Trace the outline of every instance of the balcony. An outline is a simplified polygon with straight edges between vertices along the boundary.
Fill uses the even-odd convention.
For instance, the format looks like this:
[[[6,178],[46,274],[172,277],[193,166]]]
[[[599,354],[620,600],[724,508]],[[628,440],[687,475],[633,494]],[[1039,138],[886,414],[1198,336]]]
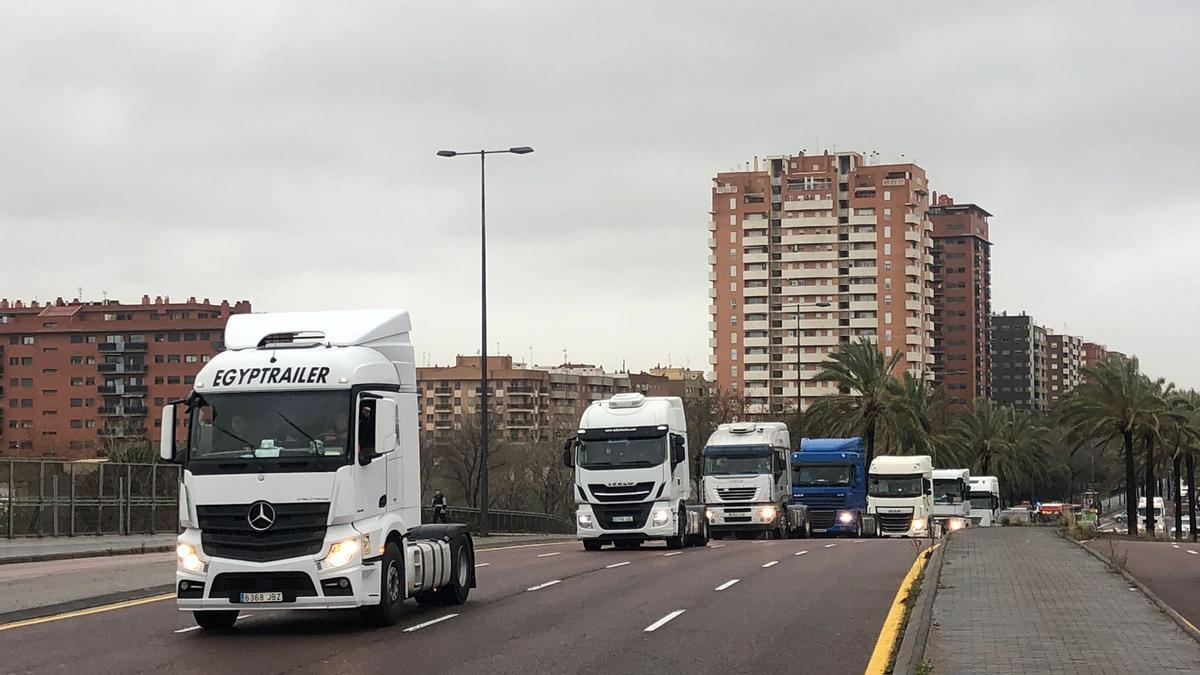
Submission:
[[[97,365],[98,372],[102,374],[142,374],[146,372],[146,368],[145,364],[107,363]]]
[[[783,209],[788,211],[809,210],[832,210],[834,205],[833,199],[815,199],[811,200],[785,201]]]
[[[101,438],[117,439],[128,438],[140,438],[145,436],[146,430],[144,427],[136,427],[123,429],[117,428],[108,428],[99,430],[98,435]]]
[[[143,353],[147,351],[147,347],[146,343],[123,342],[118,342],[114,343],[99,343],[97,346],[100,353]]]
[[[123,394],[123,387],[104,385],[97,386],[97,393],[100,395],[114,396]]]
[[[121,395],[127,396],[144,396],[147,392],[147,387],[143,385],[126,385]]]

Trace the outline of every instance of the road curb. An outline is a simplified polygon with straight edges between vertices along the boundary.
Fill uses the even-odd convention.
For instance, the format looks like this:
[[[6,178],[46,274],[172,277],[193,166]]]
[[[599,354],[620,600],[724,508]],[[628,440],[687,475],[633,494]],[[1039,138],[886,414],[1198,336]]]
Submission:
[[[0,627],[6,624],[41,618],[74,611],[89,609],[106,605],[170,593],[175,590],[174,584],[117,592],[38,607],[29,608],[0,613]]]
[[[1200,630],[1155,594],[1139,580],[1124,569],[1117,569],[1118,573],[1131,585],[1136,588],[1173,621],[1188,635],[1200,644]],[[1069,537],[1059,529],[1058,533],[1060,537],[1082,549],[1111,568],[1114,563],[1102,554],[1093,550],[1084,544]]]
[[[898,589],[873,650],[866,671],[867,675],[881,675],[885,673],[902,672],[896,669],[895,663],[899,663],[899,651],[907,632],[907,628],[912,612],[907,611],[906,605],[913,585],[924,578],[925,569],[935,552],[942,547],[939,543],[920,551]]]
[[[0,558],[0,565],[73,559],[114,556],[121,555],[135,555],[148,553],[167,552],[175,550],[175,543],[170,544],[121,548],[100,549],[84,551],[52,553]]]
[[[924,654],[932,624],[932,610],[938,586],[945,551],[952,537],[945,537],[929,556],[921,578],[921,589],[916,602],[908,618],[893,667],[892,672],[911,675],[917,672],[917,667],[923,662]]]

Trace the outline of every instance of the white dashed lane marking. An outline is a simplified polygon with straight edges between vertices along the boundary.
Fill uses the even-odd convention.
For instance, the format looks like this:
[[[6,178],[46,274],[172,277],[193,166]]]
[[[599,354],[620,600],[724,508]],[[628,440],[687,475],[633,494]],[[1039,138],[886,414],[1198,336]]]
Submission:
[[[561,583],[561,580],[554,580],[528,588],[527,591],[535,591],[555,585]]]
[[[645,628],[643,632],[652,632],[681,615],[686,610],[680,609],[668,614]]]
[[[403,629],[402,632],[409,633],[456,617],[459,614],[450,614]]]
[[[719,586],[714,589],[716,591],[721,591],[725,590],[729,588],[740,581],[740,579],[732,579]]]

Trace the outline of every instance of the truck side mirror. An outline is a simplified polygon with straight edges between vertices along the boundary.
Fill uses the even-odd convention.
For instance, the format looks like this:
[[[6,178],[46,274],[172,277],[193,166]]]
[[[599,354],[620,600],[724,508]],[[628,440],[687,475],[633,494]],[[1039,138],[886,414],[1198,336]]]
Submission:
[[[684,461],[685,457],[685,441],[682,435],[671,434],[671,460],[673,464],[678,464]]]
[[[164,406],[162,412],[161,429],[159,454],[162,459],[168,462],[175,462],[175,404]]]
[[[928,479],[922,479],[924,487],[924,495],[932,495],[933,492],[932,487],[932,482]]]
[[[569,468],[573,468],[574,464],[573,453],[576,439],[573,437],[565,440],[563,446],[563,465]]]

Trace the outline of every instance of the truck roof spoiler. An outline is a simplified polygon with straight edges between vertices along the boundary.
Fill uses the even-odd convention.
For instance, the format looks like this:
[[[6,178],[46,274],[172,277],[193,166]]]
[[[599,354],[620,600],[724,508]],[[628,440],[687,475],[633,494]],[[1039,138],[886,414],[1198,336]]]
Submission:
[[[367,345],[383,340],[408,343],[407,335],[411,332],[411,321],[407,310],[349,310],[344,311],[267,313],[255,314],[236,314],[230,317],[225,332],[225,346],[231,350],[254,349],[298,342],[304,344],[327,344],[331,346],[350,346]]]

